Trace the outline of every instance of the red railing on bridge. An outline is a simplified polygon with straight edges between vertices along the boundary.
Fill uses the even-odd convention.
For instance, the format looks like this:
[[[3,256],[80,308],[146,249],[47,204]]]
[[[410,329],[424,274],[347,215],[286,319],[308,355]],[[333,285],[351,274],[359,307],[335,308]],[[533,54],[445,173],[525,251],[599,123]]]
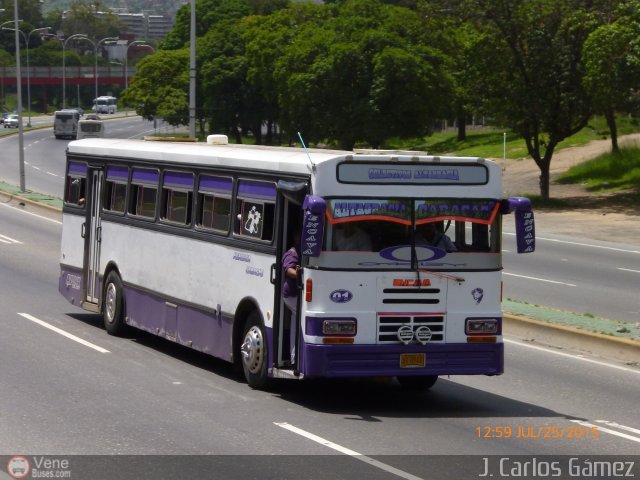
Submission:
[[[63,70],[62,66],[53,67],[47,66],[30,66],[28,70],[26,67],[21,67],[21,74],[22,84],[26,85],[28,81],[31,86],[38,85],[62,85],[63,77]],[[94,85],[96,80],[95,73],[95,67],[91,66],[67,66],[64,70],[64,76],[66,85]],[[99,66],[97,71],[98,77],[98,84],[118,84],[123,86],[127,83],[125,79],[125,71],[124,66]],[[12,67],[0,66],[0,80],[6,85],[16,85],[16,68]],[[134,74],[136,70],[134,66],[128,66],[126,73],[129,81]]]

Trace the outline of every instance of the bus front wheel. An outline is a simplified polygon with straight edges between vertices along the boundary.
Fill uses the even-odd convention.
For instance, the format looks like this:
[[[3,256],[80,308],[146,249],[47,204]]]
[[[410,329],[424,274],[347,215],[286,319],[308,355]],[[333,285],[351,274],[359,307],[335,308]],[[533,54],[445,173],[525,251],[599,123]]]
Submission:
[[[107,275],[105,284],[103,308],[103,316],[105,328],[108,333],[115,336],[122,335],[126,328],[126,324],[124,320],[124,293],[121,279],[118,274],[113,271]]]
[[[424,376],[400,376],[396,378],[403,389],[419,392],[429,390],[436,382],[439,376],[435,375],[426,375]]]
[[[240,347],[241,361],[245,377],[249,386],[255,389],[261,389],[266,387],[268,382],[268,374],[267,370],[268,358],[267,337],[258,313],[254,311],[248,317]]]

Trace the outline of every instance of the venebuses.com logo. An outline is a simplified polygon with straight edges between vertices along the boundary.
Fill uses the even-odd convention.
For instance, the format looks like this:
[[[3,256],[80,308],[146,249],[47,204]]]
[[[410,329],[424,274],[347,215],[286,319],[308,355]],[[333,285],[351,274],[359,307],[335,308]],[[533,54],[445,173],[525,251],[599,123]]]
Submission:
[[[7,466],[7,471],[11,477],[17,479],[21,479],[26,478],[30,471],[31,467],[28,459],[22,456],[14,456],[9,459]]]
[[[28,457],[15,455],[9,458],[7,465],[7,472],[11,478],[15,479],[36,478],[45,478],[68,479],[72,477],[71,473],[70,460],[67,458],[56,458],[44,456],[30,456]]]

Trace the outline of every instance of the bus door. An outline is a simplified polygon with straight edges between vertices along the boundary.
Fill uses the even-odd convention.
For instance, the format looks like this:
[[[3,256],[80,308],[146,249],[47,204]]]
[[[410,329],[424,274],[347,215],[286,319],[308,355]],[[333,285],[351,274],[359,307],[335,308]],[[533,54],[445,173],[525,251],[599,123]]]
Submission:
[[[90,167],[88,178],[88,196],[87,200],[88,215],[85,232],[85,275],[86,283],[85,287],[86,295],[86,302],[97,304],[100,299],[100,254],[101,232],[101,221],[100,214],[104,171],[101,169],[93,169]]]
[[[273,347],[275,367],[280,368],[291,366],[296,372],[297,354],[301,349],[295,348],[296,360],[291,363],[291,343],[299,344],[300,335],[300,290],[298,290],[296,314],[294,318],[291,311],[284,302],[283,293],[284,277],[282,263],[283,256],[287,250],[293,246],[295,236],[300,234],[302,222],[302,202],[308,190],[308,184],[304,182],[294,182],[279,180],[278,185],[278,204],[282,213],[282,220],[277,227],[277,245],[276,262],[274,266],[275,278],[272,274],[275,296],[274,303],[276,307],[274,319],[274,343]],[[290,334],[293,327],[294,335]]]

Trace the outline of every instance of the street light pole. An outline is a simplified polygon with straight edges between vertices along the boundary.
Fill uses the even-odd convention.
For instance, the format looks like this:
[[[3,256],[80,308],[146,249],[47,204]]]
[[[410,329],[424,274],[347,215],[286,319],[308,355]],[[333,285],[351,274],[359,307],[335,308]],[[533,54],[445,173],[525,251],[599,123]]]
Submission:
[[[125,55],[125,89],[128,88],[128,51],[130,47],[134,45],[138,45],[150,48],[153,51],[155,51],[152,46],[143,41],[133,41],[126,46]]]
[[[19,30],[18,31],[22,36],[25,41],[26,49],[27,73],[27,81],[28,103],[28,120],[27,127],[31,127],[31,106],[30,83],[30,71],[29,48],[30,38],[31,34],[35,32],[48,31],[51,27],[41,27],[33,30],[29,32],[28,37],[23,31]],[[2,27],[2,30],[7,30],[14,31],[14,28]]]
[[[75,34],[66,38],[62,43],[63,49],[62,53],[63,61],[63,69],[62,88],[63,92],[62,105],[62,109],[66,109],[66,60],[65,53],[66,45],[68,41],[75,38],[88,39],[85,34]]]
[[[94,53],[95,55],[95,97],[93,98],[98,98],[98,49],[101,43],[104,42],[112,41],[116,41],[120,38],[116,37],[107,37],[100,40],[94,45],[95,47]]]
[[[19,30],[18,5],[18,0],[14,0],[14,18],[16,65],[17,103],[18,123],[19,130],[18,134],[19,140],[18,142],[20,186],[20,191],[25,192],[26,188],[25,175],[24,152],[24,132],[22,118],[22,97],[21,82],[20,59]]]

